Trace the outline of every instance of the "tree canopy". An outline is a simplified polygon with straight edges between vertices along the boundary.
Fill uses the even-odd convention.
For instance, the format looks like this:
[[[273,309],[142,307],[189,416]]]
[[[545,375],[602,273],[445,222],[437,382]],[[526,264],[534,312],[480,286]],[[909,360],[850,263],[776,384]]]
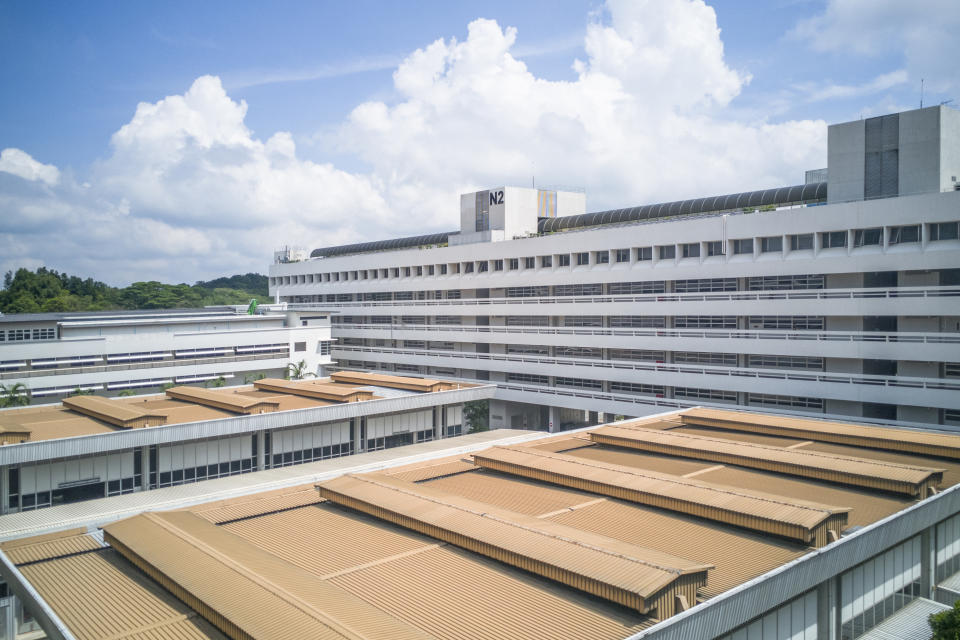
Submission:
[[[128,287],[116,288],[90,278],[83,279],[40,266],[35,272],[22,268],[14,272],[9,270],[4,277],[4,288],[0,292],[0,313],[66,312],[135,309],[185,308],[227,304],[246,304],[253,296],[262,298],[268,295],[266,276],[252,273],[221,278],[209,281],[199,281],[194,285],[182,284],[166,284],[156,281],[131,283]]]

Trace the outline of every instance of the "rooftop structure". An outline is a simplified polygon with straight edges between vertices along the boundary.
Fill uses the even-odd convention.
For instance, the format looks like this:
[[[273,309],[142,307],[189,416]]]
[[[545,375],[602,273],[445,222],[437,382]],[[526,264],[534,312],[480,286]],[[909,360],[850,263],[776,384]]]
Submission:
[[[960,112],[943,105],[828,127],[828,167],[810,172],[803,184],[588,213],[585,202],[542,216],[535,190],[499,188],[462,195],[459,232],[316,249],[311,260],[270,267],[270,293],[291,308],[331,313],[335,369],[496,382],[497,389],[490,413],[492,427],[562,429],[676,409],[703,407],[777,412],[875,424],[960,427]]]
[[[0,573],[51,638],[167,637],[496,638],[587,637],[617,639],[744,638],[777,629],[775,637],[834,638],[915,638],[925,627],[927,613],[945,609],[960,562],[960,467],[953,459],[742,430],[749,421],[734,414],[723,427],[690,426],[679,412],[603,427],[693,435],[708,431],[737,449],[753,452],[759,443],[771,449],[828,453],[897,465],[943,468],[936,493],[917,498],[836,478],[830,481],[646,452],[596,442],[597,428],[552,437],[490,433],[489,450],[478,441],[459,453],[439,449],[421,458],[312,472],[315,482],[225,499],[195,497],[180,509],[150,512],[113,522],[89,514],[103,529],[83,527],[0,544]],[[797,538],[789,528],[757,527],[756,508],[766,501],[769,513],[819,526],[804,513],[825,514],[834,529],[829,539]],[[840,424],[834,430],[856,435],[860,426]],[[611,495],[625,486],[639,478],[632,494]],[[1,530],[23,515],[0,516]],[[817,420],[795,425],[816,434]],[[743,519],[717,519],[721,509]],[[730,496],[724,506],[710,492]]]
[[[0,315],[0,382],[9,387],[21,384],[32,403],[51,402],[78,391],[110,396],[136,391],[147,392],[169,386],[207,383],[217,380],[238,382],[259,376],[283,377],[291,363],[300,364],[304,374],[322,375],[330,360],[331,337],[327,313],[287,311],[282,305],[260,305],[256,314],[248,314],[246,306],[196,309]]]
[[[246,386],[210,389],[178,386],[166,390],[164,394],[112,399],[94,396],[77,396],[65,399],[63,404],[0,410],[0,436],[7,445],[0,448],[0,512],[5,513],[159,488],[447,437],[462,434],[462,402],[492,396],[492,387],[459,382],[423,381],[418,387],[408,378],[353,373],[348,381],[263,379]]]

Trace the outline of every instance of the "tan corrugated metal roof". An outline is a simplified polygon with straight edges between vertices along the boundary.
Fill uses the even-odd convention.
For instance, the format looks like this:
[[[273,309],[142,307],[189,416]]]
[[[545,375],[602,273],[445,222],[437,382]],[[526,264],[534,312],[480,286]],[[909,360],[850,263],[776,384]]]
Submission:
[[[439,478],[422,484],[432,488],[458,495],[465,498],[531,516],[538,517],[544,514],[570,508],[596,498],[593,494],[568,488],[548,485],[543,483],[509,476],[477,467],[473,472]]]
[[[789,449],[665,431],[603,427],[591,432],[591,438],[601,443],[748,467],[913,495],[926,495],[927,488],[936,486],[941,482],[943,469],[916,466],[877,461],[851,456],[842,456],[799,449]]]
[[[451,460],[447,459],[428,464],[422,463],[385,471],[385,474],[408,482],[420,482],[477,470],[475,465],[470,460],[458,458]]]
[[[916,453],[925,455],[960,459],[960,436],[948,434],[915,431],[783,416],[714,409],[698,408],[685,411],[681,416],[683,423],[794,437],[804,440],[813,440]]]
[[[52,607],[78,640],[203,640],[224,640],[225,636],[188,607],[143,574],[138,572],[113,550],[101,550],[22,566],[20,570],[47,603]]]
[[[370,373],[341,371],[331,374],[330,378],[336,382],[340,382],[364,385],[370,385],[424,392],[430,392],[458,388],[467,388],[475,385],[464,383],[457,383],[441,380]]]
[[[707,584],[699,590],[703,596],[712,597],[808,553],[810,548],[805,545],[751,532],[680,514],[613,500],[606,500],[580,509],[564,511],[549,517],[553,521],[632,543],[668,551],[716,565],[709,573]]]
[[[166,417],[157,413],[145,411],[125,403],[97,396],[87,395],[80,395],[66,398],[62,402],[63,406],[79,413],[125,428],[135,428],[161,425],[166,423]]]
[[[621,640],[657,622],[624,608],[577,592],[552,582],[535,578],[499,563],[450,546],[442,546],[347,573],[330,580],[393,615],[446,640],[531,640],[560,639]]]
[[[221,391],[214,391],[202,388],[185,386],[178,386],[165,390],[166,395],[172,398],[224,410],[247,415],[278,411],[279,404],[276,400],[261,398],[254,398],[233,392]]]
[[[279,379],[262,379],[254,382],[254,386],[259,390],[285,393],[339,402],[352,402],[368,400],[373,397],[373,393],[368,390],[357,389],[351,386],[327,382],[307,381],[294,381]]]
[[[204,504],[187,509],[205,519],[216,524],[278,512],[284,511],[319,503],[323,500],[317,493],[312,483],[295,487],[287,488],[264,492],[256,495],[230,499]]]
[[[848,509],[735,488],[653,471],[643,471],[623,466],[590,461],[560,454],[516,447],[498,446],[473,454],[476,464],[481,467],[675,511],[786,537],[809,543],[817,538],[815,530],[834,516],[841,516],[830,522],[838,534],[845,526]],[[824,530],[818,544],[826,544],[828,540]]]
[[[659,552],[588,535],[571,528],[550,526],[542,520],[498,509],[432,489],[427,485],[416,485],[378,474],[344,476],[319,484],[318,489],[323,497],[493,558],[645,612],[654,607],[672,612],[673,600],[671,587],[685,575],[694,574],[697,581],[705,581],[709,566]],[[654,599],[659,600],[659,605],[651,605]]]
[[[376,639],[389,640],[430,638],[427,634],[389,616],[358,598],[259,548],[189,512],[144,513],[104,527],[105,540],[132,563],[142,569],[232,638],[251,638],[275,640]]]
[[[80,553],[103,548],[102,544],[83,529],[78,529],[6,542],[0,546],[14,564],[19,565]]]

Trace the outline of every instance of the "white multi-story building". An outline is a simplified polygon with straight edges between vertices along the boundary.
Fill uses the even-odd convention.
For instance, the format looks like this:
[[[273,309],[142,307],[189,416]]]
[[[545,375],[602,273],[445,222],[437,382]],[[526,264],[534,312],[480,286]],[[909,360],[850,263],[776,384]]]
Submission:
[[[22,383],[34,402],[52,402],[78,390],[113,396],[127,389],[143,392],[166,385],[204,383],[221,379],[235,385],[247,378],[284,376],[291,362],[300,367],[300,373],[322,375],[324,367],[330,364],[330,323],[327,314],[284,310],[281,306],[261,306],[258,313],[248,314],[245,308],[226,307],[189,310],[129,311],[0,315],[0,383],[10,387]]]
[[[491,427],[560,428],[593,412],[633,416],[699,404],[857,417],[866,421],[960,425],[960,112],[940,106],[830,126],[828,134],[828,169],[809,172],[804,185],[585,214],[584,195],[505,187],[462,196],[460,231],[313,250],[310,260],[273,264],[270,270],[270,293],[293,308],[333,311],[333,356],[339,367],[495,381],[498,387],[491,409]]]

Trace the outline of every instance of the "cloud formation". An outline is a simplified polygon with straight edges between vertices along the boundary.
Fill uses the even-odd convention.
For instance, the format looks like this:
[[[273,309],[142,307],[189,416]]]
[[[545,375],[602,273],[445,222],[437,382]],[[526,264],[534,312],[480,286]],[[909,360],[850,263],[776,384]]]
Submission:
[[[408,55],[392,74],[396,99],[358,104],[331,138],[338,152],[362,160],[369,169],[355,173],[300,158],[291,134],[279,131],[264,141],[245,126],[247,103],[230,98],[218,77],[200,76],[185,93],[139,104],[132,118],[111,137],[109,155],[92,167],[84,183],[13,148],[2,152],[0,169],[0,206],[14,213],[18,224],[0,228],[1,269],[41,263],[118,284],[144,278],[190,281],[238,272],[265,270],[274,248],[287,243],[312,247],[457,228],[459,192],[505,184],[529,184],[531,180],[586,187],[589,210],[798,183],[804,170],[824,164],[826,130],[823,121],[741,122],[730,116],[730,105],[751,80],[748,72],[727,65],[714,10],[699,0],[609,0],[605,14],[587,25],[584,36],[586,59],[571,62],[577,78],[558,82],[535,76],[517,56],[517,30],[482,18],[470,23],[466,40],[440,39]]]

